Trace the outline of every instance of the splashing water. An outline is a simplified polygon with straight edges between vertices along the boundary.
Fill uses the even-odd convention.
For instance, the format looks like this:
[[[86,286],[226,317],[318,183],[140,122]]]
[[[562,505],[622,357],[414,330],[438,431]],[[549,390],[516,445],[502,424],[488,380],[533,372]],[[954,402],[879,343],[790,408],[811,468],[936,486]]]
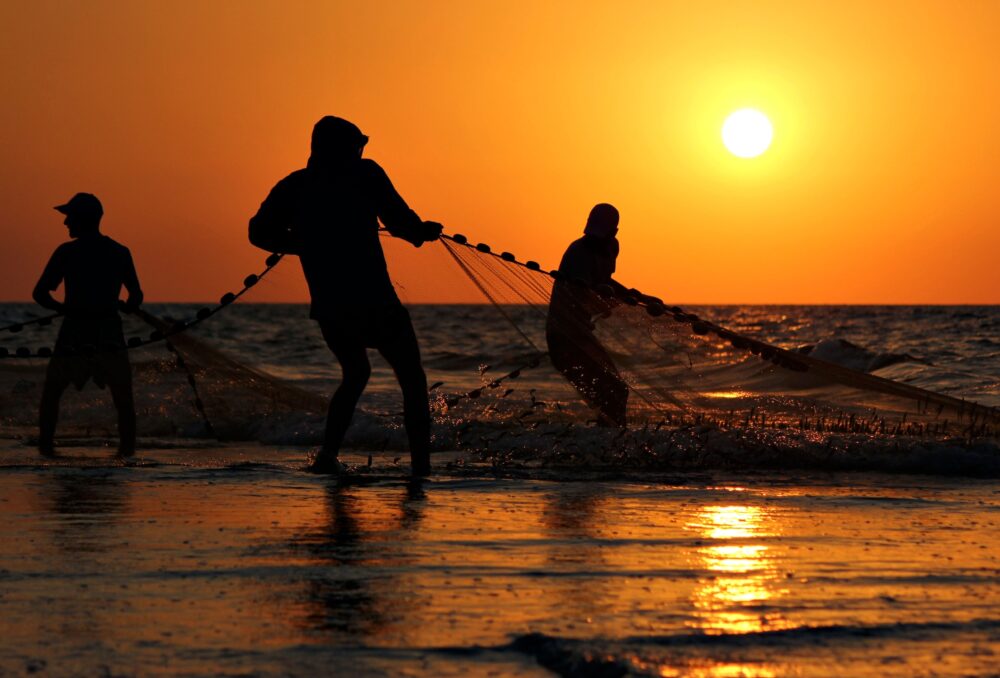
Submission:
[[[997,473],[997,377],[969,370],[959,389],[939,376],[950,373],[902,350],[877,352],[835,336],[803,332],[810,322],[777,322],[752,310],[700,309],[697,314],[636,292],[619,298],[609,315],[596,321],[596,336],[630,386],[628,431],[592,427],[593,413],[548,364],[543,329],[554,277],[533,262],[521,263],[510,253],[495,254],[487,245],[471,246],[458,235],[419,255],[438,271],[448,266],[481,292],[492,307],[418,307],[413,310],[434,395],[436,448],[472,450],[479,460],[500,466],[622,468],[797,465],[992,474]],[[319,442],[328,393],[333,389],[331,359],[314,327],[296,307],[231,306],[210,321],[171,335],[169,321],[159,324],[159,336],[169,334],[174,356],[151,346],[135,346],[133,354],[141,435],[150,438],[253,439],[271,443],[312,444]],[[363,449],[405,449],[393,378],[378,367],[347,443]],[[43,365],[42,361],[0,362],[3,425],[14,434],[30,438]],[[68,397],[60,434],[78,438],[113,436],[111,411],[104,399]],[[163,318],[190,316],[189,307],[153,308]],[[863,327],[868,308],[847,313],[849,323]],[[919,319],[898,318],[897,326],[923,333]],[[996,323],[997,311],[986,308],[979,322]],[[149,333],[139,319],[131,318],[131,331]],[[23,310],[12,306],[4,318],[24,318]],[[51,337],[53,326],[37,328],[38,339]],[[391,259],[397,244],[386,237],[386,249]]]

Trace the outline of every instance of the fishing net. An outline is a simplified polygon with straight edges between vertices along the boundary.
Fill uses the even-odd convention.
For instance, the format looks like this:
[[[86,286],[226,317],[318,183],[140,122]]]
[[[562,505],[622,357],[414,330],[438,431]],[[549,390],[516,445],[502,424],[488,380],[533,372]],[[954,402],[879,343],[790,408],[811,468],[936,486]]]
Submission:
[[[441,242],[448,255],[497,310],[498,318],[508,323],[524,342],[540,354],[546,352],[545,326],[554,289],[560,288],[579,297],[593,297],[593,307],[604,309],[593,319],[593,329],[569,332],[569,342],[577,338],[579,353],[586,353],[594,341],[613,361],[605,370],[616,372],[628,387],[628,421],[634,426],[709,425],[724,428],[754,428],[876,435],[927,436],[964,439],[995,438],[1000,427],[1000,410],[885,378],[815,357],[813,347],[786,349],[740,334],[635,289],[592,288],[528,261],[522,263],[510,252],[495,253],[486,244],[472,245],[461,235]],[[488,384],[499,389],[504,380]],[[531,312],[512,313],[518,307]]]
[[[138,430],[145,446],[174,446],[180,438],[190,445],[190,439],[239,440],[266,440],[277,435],[291,442],[315,442],[327,401],[324,396],[281,380],[227,354],[197,336],[200,326],[238,301],[280,262],[280,255],[270,255],[261,274],[247,275],[239,292],[223,294],[216,305],[195,309],[177,308],[189,317],[174,317],[173,311],[158,316],[143,309],[121,316],[132,368]],[[56,316],[46,315],[8,324],[0,329],[19,335],[23,344],[14,350],[0,346],[0,424],[7,433],[32,441],[36,432],[38,409],[47,363],[54,352]],[[80,392],[71,385],[64,393],[60,406],[59,437],[64,443],[94,444],[108,443],[116,436],[114,408],[107,388],[100,396],[92,384],[86,384]],[[100,357],[101,353],[124,348],[119,346],[82,346],[72,350],[74,359],[84,361]],[[29,337],[35,346],[24,345]]]
[[[489,304],[469,313],[489,314],[496,329],[458,352],[483,356],[482,364],[467,377],[438,380],[429,365],[436,449],[477,451],[484,460],[506,465],[576,463],[637,466],[702,466],[719,462],[718,451],[727,449],[725,463],[781,466],[865,449],[882,458],[904,447],[911,458],[923,445],[946,444],[951,452],[935,461],[961,471],[960,450],[987,449],[992,471],[1000,471],[996,453],[1000,414],[996,409],[826,360],[818,349],[779,347],[732,330],[640,291],[590,287],[538,265],[455,234],[416,250],[387,236],[383,240],[391,266],[405,256],[423,270],[449,271]],[[227,308],[279,262],[272,255],[263,274],[248,276],[240,293],[223,295],[218,305],[176,319],[167,313],[124,316],[134,376],[140,436],[165,441],[187,438],[317,444],[321,439],[327,400],[335,382],[319,389],[291,383],[254,364],[253,356],[235,357],[199,335],[197,326]],[[594,301],[592,325],[566,339],[580,356],[598,348],[610,361],[601,368],[627,387],[627,429],[603,427],[594,394],[582,393],[553,368],[546,333],[550,301],[557,290]],[[33,435],[48,349],[3,348],[0,364],[0,426],[27,439]],[[75,397],[70,388],[63,400],[60,438],[115,437],[111,398]],[[367,449],[406,449],[398,402],[367,412],[364,401],[345,443]],[[335,370],[312,325],[302,312],[288,332],[316,334],[314,350],[323,352],[332,375]],[[50,318],[42,317],[28,323],[39,325],[39,344],[55,338]],[[396,285],[407,302],[407,284]]]

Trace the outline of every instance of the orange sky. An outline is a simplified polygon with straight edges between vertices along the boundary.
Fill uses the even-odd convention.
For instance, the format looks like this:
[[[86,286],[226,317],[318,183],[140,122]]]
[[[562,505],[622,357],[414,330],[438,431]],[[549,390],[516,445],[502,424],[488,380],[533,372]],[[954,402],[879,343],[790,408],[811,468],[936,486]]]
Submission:
[[[351,118],[372,138],[366,154],[380,162],[413,208],[447,228],[553,267],[595,202],[612,202],[622,211],[620,280],[675,303],[1000,303],[1000,173],[1000,3],[738,2],[544,2],[6,2],[0,5],[0,82],[2,86],[0,175],[2,300],[26,300],[52,249],[67,237],[53,206],[81,190],[97,193],[105,205],[104,231],[131,247],[148,300],[211,300],[233,287],[263,259],[246,241],[246,223],[275,180],[304,165],[312,123],[326,113]],[[748,105],[768,113],[776,130],[772,149],[757,159],[735,159],[721,145],[719,131],[726,114]],[[429,274],[419,253],[389,262],[411,301],[479,300],[470,289]],[[306,300],[298,267],[283,265],[272,282],[252,291],[252,301]]]

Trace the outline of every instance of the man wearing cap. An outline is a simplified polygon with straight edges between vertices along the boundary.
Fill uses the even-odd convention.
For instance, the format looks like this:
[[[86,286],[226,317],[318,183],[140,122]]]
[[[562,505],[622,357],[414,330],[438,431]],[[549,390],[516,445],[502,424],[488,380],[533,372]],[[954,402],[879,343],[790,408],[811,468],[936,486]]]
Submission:
[[[128,293],[125,310],[132,310],[141,304],[143,296],[129,249],[99,232],[103,208],[97,197],[88,193],[77,193],[67,203],[54,208],[65,215],[64,223],[72,240],[61,245],[54,252],[34,289],[33,298],[40,306],[64,314],[53,356],[49,362],[40,407],[39,451],[48,457],[54,454],[54,436],[62,393],[71,382],[80,390],[90,378],[101,388],[108,386],[118,414],[119,456],[131,456],[135,452],[136,418],[132,387],[131,369],[125,345],[119,312],[119,292],[124,285]],[[58,302],[50,293],[64,283],[64,300]]]
[[[608,354],[594,334],[594,319],[606,313],[619,302],[613,296],[628,293],[627,289],[612,279],[620,246],[615,236],[618,232],[619,214],[614,206],[602,202],[591,209],[582,237],[570,244],[561,260],[558,278],[553,287],[546,324],[546,338],[552,363],[570,382],[588,404],[598,411],[598,424],[606,426],[625,427],[628,388]],[[609,287],[611,293],[603,297],[594,291],[601,286]]]
[[[330,401],[324,443],[310,469],[319,472],[337,472],[342,469],[337,455],[371,371],[366,348],[376,348],[392,367],[403,391],[404,415],[414,476],[429,474],[430,418],[426,379],[413,326],[392,285],[379,239],[379,220],[390,234],[418,246],[438,238],[442,229],[439,223],[422,221],[397,192],[383,169],[375,161],[361,157],[368,139],[355,124],[337,117],[327,115],[314,126],[308,167],[294,172],[276,184],[249,223],[250,243],[265,250],[299,255],[311,297],[310,317],[318,321],[325,340],[342,367],[342,381]]]

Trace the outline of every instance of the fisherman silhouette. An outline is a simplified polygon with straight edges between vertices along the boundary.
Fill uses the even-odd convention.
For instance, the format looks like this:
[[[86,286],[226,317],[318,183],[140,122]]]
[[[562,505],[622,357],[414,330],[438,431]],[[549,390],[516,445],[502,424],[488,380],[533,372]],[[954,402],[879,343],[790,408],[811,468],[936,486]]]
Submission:
[[[135,451],[136,423],[131,370],[122,330],[119,307],[128,312],[142,304],[143,296],[129,249],[99,232],[104,207],[93,194],[77,193],[67,203],[54,208],[65,215],[64,221],[72,240],[59,246],[51,257],[34,289],[33,298],[41,306],[64,314],[53,354],[48,366],[41,400],[39,426],[39,451],[46,456],[55,455],[54,440],[61,395],[72,382],[79,391],[91,378],[98,387],[108,386],[118,415],[119,456],[132,456]],[[64,283],[64,301],[59,303],[50,293]],[[123,285],[129,294],[123,307],[118,300]]]
[[[611,358],[594,335],[595,319],[606,313],[619,302],[612,295],[600,296],[593,290],[599,286],[609,286],[611,291],[620,295],[629,290],[612,279],[620,245],[615,237],[618,231],[619,213],[612,205],[603,203],[595,206],[589,214],[583,237],[570,244],[562,258],[559,268],[560,274],[553,287],[546,326],[546,338],[552,363],[567,379],[589,405],[598,411],[598,423],[604,426],[625,427],[628,387],[619,374]]]
[[[264,250],[299,255],[312,300],[310,317],[318,321],[325,340],[342,367],[342,381],[330,401],[324,443],[309,470],[334,473],[343,469],[337,457],[358,401],[372,373],[366,348],[375,348],[391,365],[401,386],[413,475],[429,475],[430,418],[426,378],[422,367],[417,339],[408,313],[399,300],[390,280],[378,233],[379,219],[391,235],[401,238],[418,247],[441,236],[441,224],[422,221],[397,192],[383,169],[373,160],[361,158],[368,139],[352,122],[328,115],[317,122],[312,132],[311,155],[306,168],[294,172],[276,184],[248,225],[250,242]]]

